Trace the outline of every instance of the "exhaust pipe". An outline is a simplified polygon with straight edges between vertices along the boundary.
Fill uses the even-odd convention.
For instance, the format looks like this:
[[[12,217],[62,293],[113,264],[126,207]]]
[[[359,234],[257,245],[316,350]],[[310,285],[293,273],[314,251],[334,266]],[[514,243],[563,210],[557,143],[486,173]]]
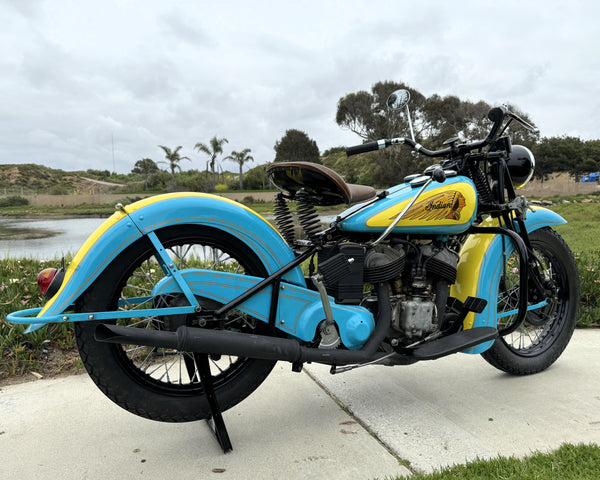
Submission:
[[[197,352],[210,355],[229,355],[268,360],[279,360],[295,363],[313,362],[334,365],[344,365],[358,363],[374,362],[390,354],[376,351],[386,336],[391,322],[391,309],[387,283],[381,283],[376,286],[379,300],[378,315],[375,330],[361,351],[316,349],[301,346],[297,340],[228,331],[229,330],[214,330],[181,326],[174,332],[142,329],[103,324],[98,325],[95,332],[95,340],[103,342],[122,344],[131,344],[174,349],[189,352]],[[412,363],[407,356],[407,362]]]

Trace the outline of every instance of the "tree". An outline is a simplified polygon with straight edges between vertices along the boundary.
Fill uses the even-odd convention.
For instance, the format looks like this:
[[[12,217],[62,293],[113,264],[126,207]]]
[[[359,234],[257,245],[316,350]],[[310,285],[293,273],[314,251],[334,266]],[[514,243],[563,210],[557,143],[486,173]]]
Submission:
[[[230,155],[224,158],[227,160],[231,160],[236,161],[239,165],[239,186],[240,190],[243,190],[243,186],[242,167],[245,162],[254,160],[254,158],[250,155],[251,149],[247,148],[240,152],[232,151]]]
[[[247,171],[245,177],[245,184],[246,188],[251,189],[264,189],[268,188],[269,184],[269,180],[266,171],[266,165],[262,164],[264,165],[259,165]]]
[[[181,167],[179,165],[180,160],[190,160],[187,156],[181,157],[178,151],[183,147],[181,146],[176,147],[174,151],[163,145],[158,146],[164,151],[167,162],[158,162],[161,163],[168,163],[172,175],[173,183],[175,183],[175,170],[178,169],[181,171]]]
[[[424,127],[423,122],[424,118],[423,109],[425,98],[420,92],[401,83],[388,81],[375,83],[371,89],[371,93],[364,91],[349,94],[339,99],[336,114],[336,121],[342,128],[346,128],[360,136],[365,142],[385,138],[390,138],[405,134],[409,131],[409,125],[404,111],[400,112],[391,111],[386,104],[387,99],[392,92],[401,88],[407,89],[411,95],[410,107],[416,136],[420,137]]]
[[[365,141],[371,141],[383,138],[390,138],[408,135],[410,130],[407,116],[405,111],[392,111],[386,106],[387,99],[392,92],[401,88],[407,89],[411,95],[410,107],[411,115],[415,136],[419,142],[423,135],[427,135],[429,126],[424,110],[426,99],[420,92],[401,83],[387,81],[374,84],[369,92],[363,91],[340,98],[336,114],[336,122],[343,128],[348,129],[360,136]],[[416,161],[409,149],[401,148],[383,150],[377,153],[371,177],[374,186],[384,187],[402,181],[403,177],[410,173],[414,173]],[[352,162],[359,162],[356,158]]]
[[[216,182],[216,175],[215,166],[216,160],[218,155],[223,153],[222,145],[229,142],[226,138],[218,138],[215,136],[210,139],[208,147],[205,143],[197,142],[194,148],[200,152],[206,153],[210,158],[209,162],[210,164],[212,175],[212,189],[214,189]]]
[[[366,142],[387,138],[409,136],[410,128],[405,110],[392,112],[387,106],[387,99],[392,92],[401,88],[408,90],[411,98],[409,105],[415,138],[417,142],[433,150],[442,148],[443,141],[453,137],[459,137],[460,141],[469,142],[484,139],[488,134],[492,125],[487,116],[491,106],[484,101],[474,102],[462,100],[456,96],[449,95],[444,97],[434,94],[428,97],[402,83],[387,81],[374,84],[370,92],[361,91],[343,96],[338,102],[336,117],[338,125],[355,133]],[[388,186],[392,183],[399,183],[406,174],[417,172],[431,163],[425,157],[412,156],[408,148],[380,150],[372,177],[375,184],[379,186]],[[531,147],[538,139],[538,135],[529,133],[513,121],[506,133],[511,135],[515,143]],[[512,105],[509,109],[531,123],[526,114],[520,112]]]
[[[562,136],[564,137],[557,137],[543,138],[538,145],[535,146],[534,151],[536,158],[536,170],[542,170],[534,175],[538,178],[548,172],[567,172],[578,181],[581,174],[587,172],[581,168],[585,158],[584,143],[577,137]]]
[[[149,177],[153,174],[158,171],[158,167],[156,163],[152,160],[148,158],[144,158],[139,160],[135,163],[133,170],[132,168],[132,173],[143,174],[145,181],[145,185],[144,190],[148,190],[148,183]]]
[[[275,143],[274,149],[276,153],[274,162],[285,162],[306,161],[316,163],[320,163],[319,150],[315,141],[309,138],[305,132],[295,129],[289,129],[281,139]]]

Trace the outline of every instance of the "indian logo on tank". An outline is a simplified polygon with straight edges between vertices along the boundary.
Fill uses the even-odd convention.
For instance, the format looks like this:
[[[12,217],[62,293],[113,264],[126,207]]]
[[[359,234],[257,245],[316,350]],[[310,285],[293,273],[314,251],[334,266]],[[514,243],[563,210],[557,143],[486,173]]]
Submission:
[[[459,191],[447,191],[430,197],[425,200],[415,203],[404,216],[402,220],[420,220],[429,221],[447,219],[456,220],[460,220],[460,214],[462,210],[466,205],[465,197]],[[393,220],[397,215],[389,219]]]

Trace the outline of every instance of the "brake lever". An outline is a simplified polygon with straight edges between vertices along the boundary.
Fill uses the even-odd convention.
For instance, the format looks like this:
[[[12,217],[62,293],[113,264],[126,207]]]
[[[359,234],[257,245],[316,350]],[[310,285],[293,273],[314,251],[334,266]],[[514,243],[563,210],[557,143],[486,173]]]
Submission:
[[[527,122],[517,115],[512,112],[508,111],[507,114],[512,118],[520,123],[524,128],[532,133],[539,133],[539,129],[532,125]]]

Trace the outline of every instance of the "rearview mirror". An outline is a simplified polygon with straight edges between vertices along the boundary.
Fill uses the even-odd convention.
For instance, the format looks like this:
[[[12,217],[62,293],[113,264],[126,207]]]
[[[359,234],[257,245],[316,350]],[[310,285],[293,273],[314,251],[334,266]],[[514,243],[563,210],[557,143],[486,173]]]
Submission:
[[[400,111],[405,109],[406,116],[409,126],[412,140],[415,141],[415,137],[411,119],[410,112],[408,106],[410,99],[410,94],[408,90],[404,89],[399,89],[390,94],[386,102],[389,109],[393,111]]]
[[[388,98],[386,103],[388,107],[392,110],[396,111],[404,109],[410,101],[410,94],[408,90],[404,89],[400,89],[393,92]]]

